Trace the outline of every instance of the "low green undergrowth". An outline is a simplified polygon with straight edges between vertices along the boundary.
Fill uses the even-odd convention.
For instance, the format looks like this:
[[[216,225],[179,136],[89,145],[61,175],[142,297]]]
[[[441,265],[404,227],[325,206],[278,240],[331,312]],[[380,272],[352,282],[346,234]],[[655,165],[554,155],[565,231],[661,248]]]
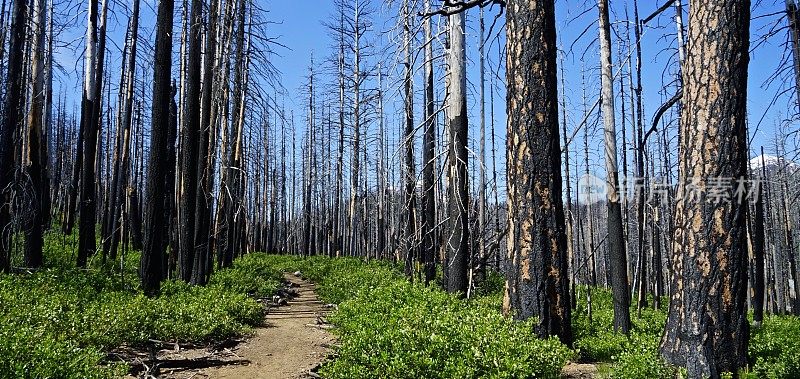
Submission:
[[[665,377],[674,376],[674,371],[659,357],[658,346],[666,319],[665,309],[643,308],[639,317],[635,308],[631,309],[632,328],[630,338],[613,330],[613,305],[611,292],[607,289],[593,288],[591,293],[592,299],[592,317],[590,321],[587,311],[587,287],[579,287],[577,293],[577,306],[573,314],[573,326],[575,338],[574,346],[583,360],[595,362],[613,362],[612,378],[629,379]],[[652,304],[652,297],[648,304]]]
[[[751,364],[748,378],[796,378],[800,373],[800,318],[793,316],[766,316],[760,328],[752,328],[749,352]]]
[[[660,310],[649,308],[643,309],[639,317],[634,306],[631,310],[632,330],[629,338],[612,330],[613,320],[613,305],[610,291],[596,288],[592,290],[593,321],[589,322],[586,310],[586,288],[579,288],[577,309],[573,314],[573,326],[575,334],[575,347],[582,359],[597,362],[612,362],[612,378],[627,379],[666,378],[675,376],[677,371],[664,362],[659,353],[659,345],[666,321],[667,311],[664,304]],[[800,318],[792,316],[768,316],[760,328],[751,328],[751,338],[749,348],[749,357],[750,365],[741,372],[741,377],[755,379],[767,378],[776,379],[785,379],[796,378],[800,370]]]
[[[86,270],[79,270],[73,267],[57,267],[54,263],[69,260],[49,251],[48,256],[49,267],[31,274],[0,275],[0,377],[31,378],[97,378],[116,377],[127,371],[125,366],[105,361],[105,352],[122,344],[140,345],[151,339],[167,341],[210,341],[248,333],[251,327],[263,321],[263,307],[253,298],[271,295],[279,283],[280,272],[261,262],[263,255],[251,255],[235,262],[232,268],[215,273],[207,287],[197,287],[174,281],[163,282],[161,295],[154,298],[145,297],[141,292],[135,270],[138,254],[131,254],[126,260],[122,271],[96,267]]]
[[[397,268],[389,264],[378,262],[365,263],[352,259],[311,258],[303,260],[286,259],[286,268],[297,269],[319,284],[318,292],[324,301],[339,304],[339,310],[330,315],[330,321],[338,327],[334,330],[341,344],[336,358],[323,367],[320,374],[329,379],[346,378],[558,378],[564,363],[573,355],[570,350],[555,339],[539,340],[532,333],[532,324],[514,322],[503,316],[499,309],[500,299],[495,293],[467,301],[436,288],[408,282]]]

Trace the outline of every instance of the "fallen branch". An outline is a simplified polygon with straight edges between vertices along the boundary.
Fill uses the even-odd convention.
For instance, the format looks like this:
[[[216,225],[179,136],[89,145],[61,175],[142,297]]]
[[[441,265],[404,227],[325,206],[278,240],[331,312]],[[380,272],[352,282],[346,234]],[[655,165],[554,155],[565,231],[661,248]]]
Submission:
[[[136,375],[143,371],[151,372],[156,369],[180,369],[187,370],[226,366],[231,365],[246,365],[252,362],[246,359],[229,360],[225,360],[205,358],[199,358],[197,359],[185,359],[167,360],[152,362],[147,362],[153,366],[149,366],[143,362],[136,362],[132,363],[129,372],[132,375]]]

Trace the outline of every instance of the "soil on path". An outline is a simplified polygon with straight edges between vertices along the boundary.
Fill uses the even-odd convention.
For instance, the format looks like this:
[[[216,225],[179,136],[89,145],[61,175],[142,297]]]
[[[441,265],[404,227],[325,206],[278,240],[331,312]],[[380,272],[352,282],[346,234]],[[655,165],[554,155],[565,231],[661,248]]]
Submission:
[[[264,326],[254,329],[254,334],[238,345],[215,354],[223,356],[230,364],[210,368],[178,371],[161,370],[161,378],[196,378],[279,379],[317,377],[313,372],[328,355],[334,339],[326,329],[330,326],[322,321],[329,310],[317,297],[314,284],[292,275],[286,275],[285,279],[290,283],[297,296],[288,300],[288,304],[268,309]],[[208,355],[206,349],[195,352],[188,350],[182,352],[169,353],[170,357],[159,357],[163,359],[196,358],[198,353]]]

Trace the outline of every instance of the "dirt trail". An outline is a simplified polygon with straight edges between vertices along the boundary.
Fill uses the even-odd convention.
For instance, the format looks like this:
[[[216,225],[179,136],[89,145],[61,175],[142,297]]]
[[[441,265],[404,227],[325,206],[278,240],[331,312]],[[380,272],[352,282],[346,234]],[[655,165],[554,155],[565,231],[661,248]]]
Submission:
[[[225,351],[226,360],[247,362],[240,364],[235,364],[203,369],[170,372],[162,370],[162,378],[220,378],[263,379],[308,378],[314,375],[308,373],[320,364],[328,354],[334,339],[325,328],[329,325],[319,325],[320,320],[328,311],[315,293],[315,285],[292,275],[285,275],[286,280],[292,283],[298,296],[289,300],[287,305],[271,308],[267,314],[264,326],[254,329],[254,335],[235,347]],[[186,351],[183,356],[191,356],[190,352]]]

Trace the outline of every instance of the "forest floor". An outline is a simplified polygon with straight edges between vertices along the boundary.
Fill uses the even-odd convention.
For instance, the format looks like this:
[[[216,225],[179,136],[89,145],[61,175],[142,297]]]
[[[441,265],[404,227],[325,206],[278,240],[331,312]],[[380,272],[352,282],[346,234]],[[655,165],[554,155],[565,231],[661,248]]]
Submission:
[[[200,360],[211,359],[219,361],[214,367],[176,370],[162,369],[160,378],[186,379],[193,378],[288,379],[319,377],[314,373],[329,354],[334,339],[327,329],[331,326],[323,319],[329,310],[317,297],[315,284],[287,273],[285,277],[287,290],[293,294],[283,305],[269,309],[263,325],[254,329],[252,335],[234,346],[211,352],[207,349],[188,349],[180,351],[162,350],[157,358],[162,361],[177,360]]]

